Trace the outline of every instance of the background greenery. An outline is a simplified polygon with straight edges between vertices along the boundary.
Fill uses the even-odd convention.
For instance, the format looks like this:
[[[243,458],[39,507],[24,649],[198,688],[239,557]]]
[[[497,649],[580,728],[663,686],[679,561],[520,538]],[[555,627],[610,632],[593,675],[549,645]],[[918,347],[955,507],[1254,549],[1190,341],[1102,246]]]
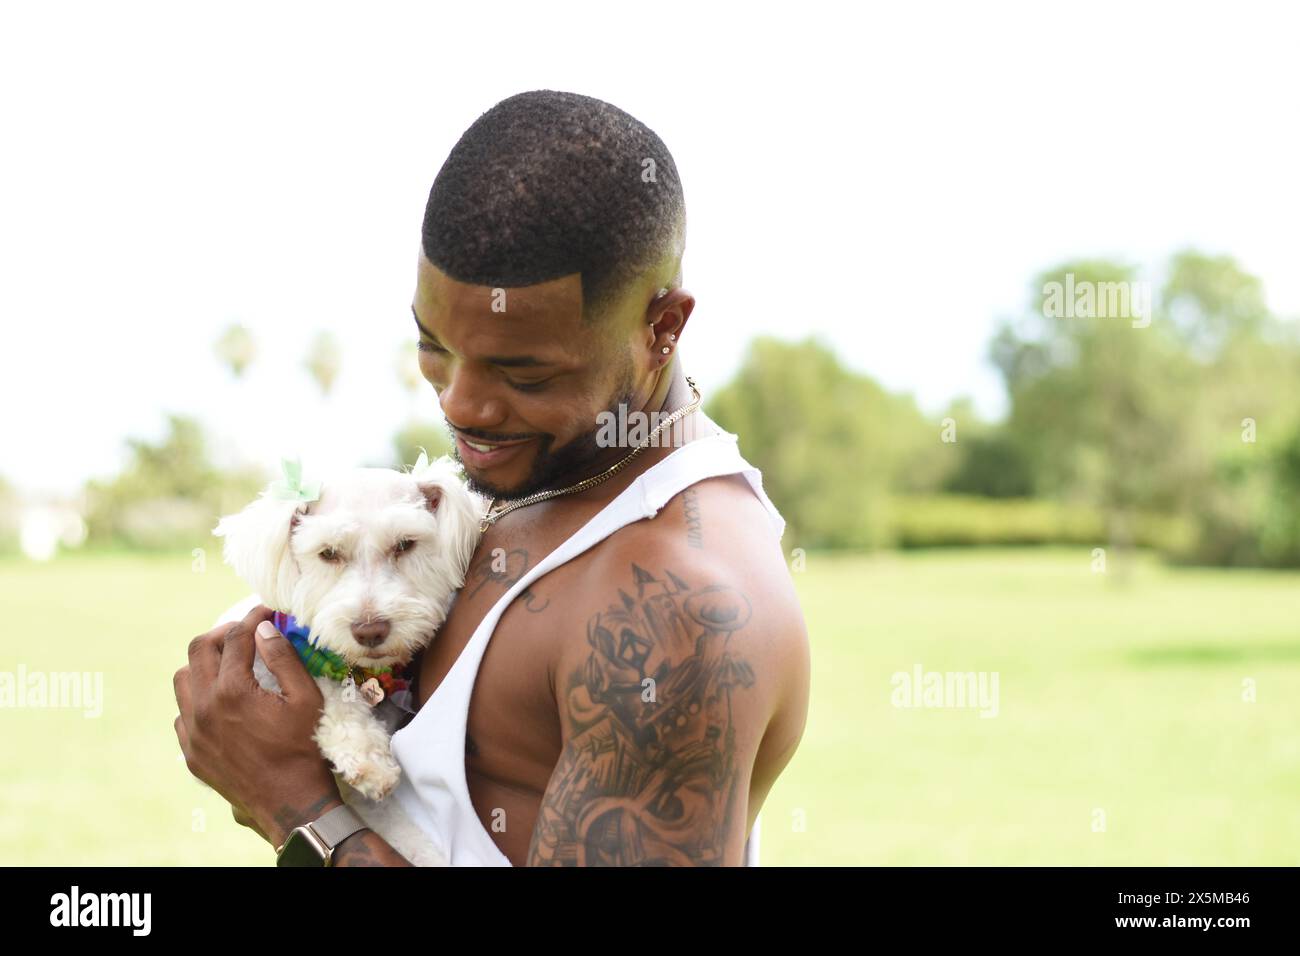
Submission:
[[[927,419],[906,395],[890,395],[866,375],[851,371],[822,343],[756,339],[737,378],[705,405],[710,415],[740,436],[742,452],[764,473],[765,485],[787,518],[791,539],[806,547],[869,549],[892,546],[1096,541],[1118,548],[1147,544],[1174,561],[1231,566],[1300,566],[1300,325],[1269,313],[1259,280],[1243,271],[1231,258],[1187,250],[1171,256],[1149,325],[1139,328],[1125,318],[1046,318],[1042,308],[1044,284],[1073,274],[1075,284],[1139,280],[1132,266],[1101,260],[1076,260],[1047,270],[1030,283],[1023,314],[1003,321],[988,350],[1006,385],[1010,411],[1003,422],[983,422],[962,398],[940,415]]]

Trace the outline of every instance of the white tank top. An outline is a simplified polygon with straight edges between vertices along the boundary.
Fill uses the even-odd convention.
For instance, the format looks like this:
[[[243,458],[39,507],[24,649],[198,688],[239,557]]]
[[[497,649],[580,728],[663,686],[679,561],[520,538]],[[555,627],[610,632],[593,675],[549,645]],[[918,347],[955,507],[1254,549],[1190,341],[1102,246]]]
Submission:
[[[454,866],[512,866],[482,824],[470,799],[465,767],[465,745],[470,698],[480,663],[496,624],[510,602],[540,576],[578,556],[624,526],[655,515],[669,499],[687,487],[706,478],[741,473],[767,511],[775,540],[780,541],[786,523],[763,490],[761,474],[739,454],[737,436],[721,429],[700,410],[696,432],[702,436],[682,446],[644,472],[587,523],[520,578],[490,609],[438,688],[417,712],[408,696],[394,702],[415,716],[392,736],[392,750],[402,769],[401,780],[391,796]],[[758,866],[761,813],[752,829],[745,846],[745,866]]]

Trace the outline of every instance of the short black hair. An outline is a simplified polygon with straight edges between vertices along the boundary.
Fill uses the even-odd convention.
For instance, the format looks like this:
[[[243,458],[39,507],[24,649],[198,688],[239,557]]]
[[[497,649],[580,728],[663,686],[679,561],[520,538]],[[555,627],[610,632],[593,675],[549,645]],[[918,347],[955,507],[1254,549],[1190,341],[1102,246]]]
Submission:
[[[599,99],[570,92],[535,90],[508,97],[481,115],[459,138],[431,186],[422,228],[423,253],[438,269],[459,282],[496,287],[527,286],[580,272],[584,321],[593,322],[621,299],[633,281],[672,256],[679,264],[685,237],[685,204],[677,169],[668,148],[654,132],[627,113]]]

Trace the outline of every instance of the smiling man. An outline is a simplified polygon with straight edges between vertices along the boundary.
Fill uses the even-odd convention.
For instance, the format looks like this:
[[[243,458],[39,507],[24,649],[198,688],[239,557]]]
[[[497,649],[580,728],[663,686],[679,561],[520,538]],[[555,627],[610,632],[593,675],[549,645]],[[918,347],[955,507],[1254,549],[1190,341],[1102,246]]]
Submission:
[[[696,301],[680,286],[686,212],[676,166],[660,138],[631,116],[600,100],[569,93],[536,91],[509,97],[481,116],[458,141],[434,182],[427,205],[412,309],[422,374],[433,387],[470,485],[492,501],[484,535],[448,619],[415,666],[410,716],[392,740],[404,776],[393,797],[456,865],[752,865],[757,862],[757,817],[772,784],[794,754],[805,725],[809,693],[809,640],[780,545],[784,523],[731,436],[708,419],[677,355]],[[342,804],[325,763],[289,735],[310,727],[320,698],[285,641],[264,641],[262,653],[286,690],[284,701],[216,675],[251,665],[251,634],[271,613],[260,607],[237,625],[214,629],[191,644],[191,665],[177,674],[178,731],[192,770],[229,798],[237,816],[278,847],[290,831]],[[381,837],[364,828],[338,843],[333,865],[408,865]],[[604,414],[655,413],[673,429],[613,445],[601,438]]]

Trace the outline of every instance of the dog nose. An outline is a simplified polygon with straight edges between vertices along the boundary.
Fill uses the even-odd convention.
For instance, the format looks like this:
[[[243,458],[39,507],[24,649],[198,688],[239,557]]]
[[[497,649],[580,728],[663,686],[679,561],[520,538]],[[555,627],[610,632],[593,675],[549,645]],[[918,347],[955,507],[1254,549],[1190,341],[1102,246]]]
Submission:
[[[390,631],[390,624],[388,620],[379,619],[364,624],[358,623],[352,624],[351,629],[354,638],[362,645],[373,648],[381,644],[387,637]]]

